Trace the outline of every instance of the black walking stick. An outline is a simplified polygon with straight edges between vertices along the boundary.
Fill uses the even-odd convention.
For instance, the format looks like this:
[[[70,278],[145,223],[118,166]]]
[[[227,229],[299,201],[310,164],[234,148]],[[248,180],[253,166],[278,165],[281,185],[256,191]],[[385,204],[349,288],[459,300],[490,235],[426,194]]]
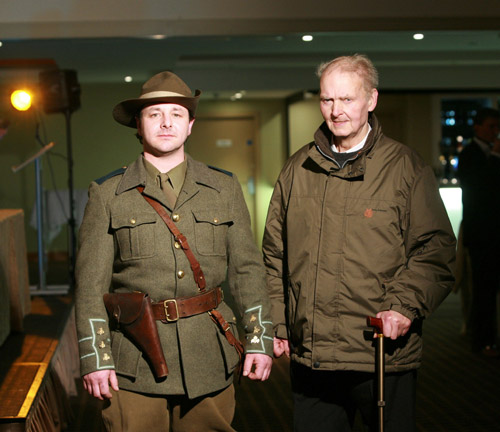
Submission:
[[[378,430],[379,432],[383,432],[384,428],[384,409],[385,405],[384,394],[384,372],[385,368],[384,353],[384,345],[383,324],[380,318],[371,317],[367,316],[367,325],[374,328],[377,334],[377,338],[376,363],[375,361],[378,389],[378,401],[377,399],[379,425]]]

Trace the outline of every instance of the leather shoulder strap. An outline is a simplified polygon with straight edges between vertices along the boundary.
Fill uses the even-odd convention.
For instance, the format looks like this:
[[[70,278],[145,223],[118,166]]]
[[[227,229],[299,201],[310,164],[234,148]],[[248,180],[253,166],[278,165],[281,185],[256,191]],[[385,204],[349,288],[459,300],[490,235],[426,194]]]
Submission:
[[[178,229],[162,205],[155,200],[143,194],[144,186],[137,186],[137,189],[148,203],[151,205],[163,220],[173,235],[175,240],[179,243],[187,258],[190,263],[191,268],[193,272],[194,278],[200,292],[204,292],[206,285],[206,283],[203,272],[200,265],[189,246],[186,238]]]

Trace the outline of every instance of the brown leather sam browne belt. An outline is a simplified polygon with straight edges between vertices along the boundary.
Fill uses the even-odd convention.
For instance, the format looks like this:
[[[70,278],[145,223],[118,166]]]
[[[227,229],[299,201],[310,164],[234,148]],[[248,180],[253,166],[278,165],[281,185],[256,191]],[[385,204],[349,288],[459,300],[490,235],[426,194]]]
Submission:
[[[185,318],[213,310],[222,302],[223,298],[222,288],[218,287],[204,293],[194,296],[174,298],[152,303],[153,315],[156,320],[159,320],[165,323],[175,322],[179,319]]]

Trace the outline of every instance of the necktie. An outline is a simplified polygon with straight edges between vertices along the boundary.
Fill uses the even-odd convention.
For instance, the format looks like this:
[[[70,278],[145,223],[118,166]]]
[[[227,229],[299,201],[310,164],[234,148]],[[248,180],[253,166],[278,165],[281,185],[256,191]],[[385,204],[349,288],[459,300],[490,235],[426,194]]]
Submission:
[[[174,207],[177,199],[177,197],[169,180],[169,177],[167,173],[161,173],[159,174],[160,182],[160,187],[162,190],[167,200],[167,201],[172,208]]]

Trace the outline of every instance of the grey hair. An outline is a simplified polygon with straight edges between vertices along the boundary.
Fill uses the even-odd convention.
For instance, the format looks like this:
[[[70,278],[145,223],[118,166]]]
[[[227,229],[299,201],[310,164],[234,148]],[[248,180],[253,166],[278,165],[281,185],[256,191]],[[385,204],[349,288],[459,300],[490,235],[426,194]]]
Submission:
[[[321,64],[318,66],[316,74],[320,80],[325,73],[337,68],[343,71],[357,73],[363,80],[365,89],[368,93],[373,89],[377,88],[379,83],[378,73],[372,62],[367,56],[360,54],[356,54],[349,56],[342,56]]]

